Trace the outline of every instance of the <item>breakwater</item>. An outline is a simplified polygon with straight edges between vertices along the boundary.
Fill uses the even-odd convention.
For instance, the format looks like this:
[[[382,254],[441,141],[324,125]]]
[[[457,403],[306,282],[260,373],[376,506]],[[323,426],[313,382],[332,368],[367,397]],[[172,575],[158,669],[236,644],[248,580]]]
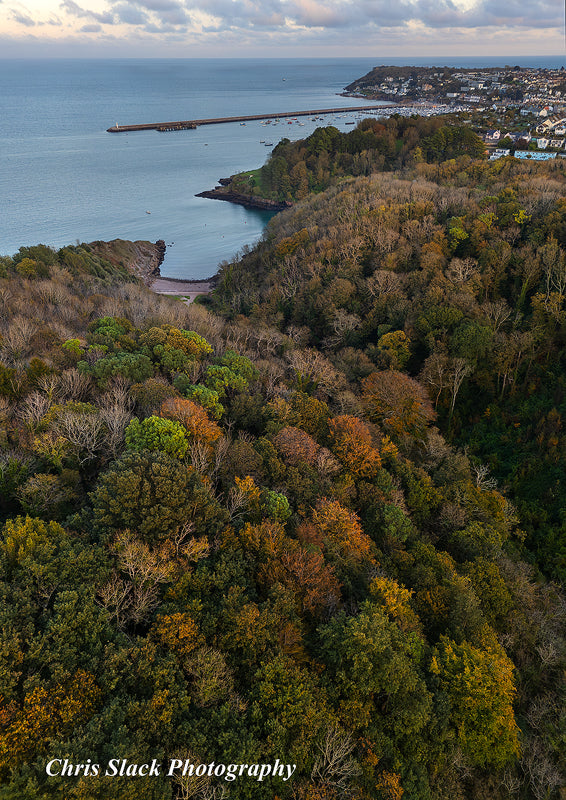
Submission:
[[[154,130],[163,131],[193,129],[201,125],[209,125],[236,122],[271,120],[303,116],[315,116],[331,114],[340,114],[400,107],[400,103],[394,104],[368,105],[353,107],[346,107],[286,112],[260,114],[226,117],[166,122],[125,125],[115,125],[106,130],[111,133],[124,133],[136,131]],[[408,103],[402,105],[412,105]]]

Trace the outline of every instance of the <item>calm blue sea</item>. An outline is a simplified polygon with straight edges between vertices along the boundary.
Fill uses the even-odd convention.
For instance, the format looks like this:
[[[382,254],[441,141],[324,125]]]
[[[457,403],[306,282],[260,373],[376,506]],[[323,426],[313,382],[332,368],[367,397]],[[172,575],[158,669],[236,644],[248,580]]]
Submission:
[[[204,126],[196,130],[173,133],[143,132],[114,135],[105,132],[110,125],[278,112],[330,107],[352,107],[362,102],[337,96],[344,87],[379,63],[399,63],[475,66],[506,64],[510,59],[393,59],[376,57],[371,59],[311,59],[55,60],[0,60],[0,254],[13,254],[20,246],[42,243],[58,247],[78,241],[109,240],[113,238],[163,240],[169,245],[162,273],[172,277],[201,278],[214,274],[219,263],[259,237],[270,215],[194,196],[234,172],[261,166],[271,150],[261,140],[276,142],[284,136],[294,140],[309,134],[320,122],[299,118],[304,125],[281,123],[276,128],[255,123]],[[564,57],[514,59],[514,63],[529,66],[563,66]],[[354,116],[324,119],[342,129]]]

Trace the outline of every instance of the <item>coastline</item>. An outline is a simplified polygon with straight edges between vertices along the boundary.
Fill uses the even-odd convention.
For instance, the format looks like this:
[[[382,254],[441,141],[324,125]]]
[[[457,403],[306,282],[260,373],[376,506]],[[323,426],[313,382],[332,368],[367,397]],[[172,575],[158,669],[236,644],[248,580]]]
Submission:
[[[154,293],[172,296],[181,296],[185,298],[187,303],[193,302],[197,296],[206,295],[210,294],[214,288],[216,281],[216,277],[212,276],[211,278],[198,280],[171,278],[160,276],[153,280],[149,287]]]
[[[252,195],[248,195],[233,191],[229,187],[232,182],[231,178],[219,179],[219,185],[213,189],[204,191],[196,194],[195,197],[227,201],[247,208],[278,212],[283,210],[292,206],[292,202],[286,201],[280,202],[267,199]]]

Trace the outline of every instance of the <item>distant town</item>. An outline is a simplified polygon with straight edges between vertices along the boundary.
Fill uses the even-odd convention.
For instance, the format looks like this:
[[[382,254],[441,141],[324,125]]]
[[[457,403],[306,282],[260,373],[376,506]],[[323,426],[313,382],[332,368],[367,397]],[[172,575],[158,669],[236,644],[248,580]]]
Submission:
[[[439,68],[378,66],[346,87],[344,95],[376,100],[397,101],[407,111],[409,105],[414,112],[421,113],[426,109],[430,113],[453,113],[467,120],[484,139],[491,159],[512,154],[516,157],[543,160],[566,156],[566,69],[523,68],[518,66],[476,69]]]

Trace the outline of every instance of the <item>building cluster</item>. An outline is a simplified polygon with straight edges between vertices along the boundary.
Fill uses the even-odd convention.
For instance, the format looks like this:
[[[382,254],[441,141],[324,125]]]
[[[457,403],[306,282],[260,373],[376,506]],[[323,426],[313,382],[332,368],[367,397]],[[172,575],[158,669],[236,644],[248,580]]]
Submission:
[[[400,67],[383,67],[375,67],[371,72],[347,87],[347,92],[378,99],[419,100],[456,104],[465,103],[468,107],[500,110],[517,107],[521,114],[543,118],[566,109],[566,70],[514,67],[475,69]]]
[[[547,159],[555,156],[566,149],[566,116],[555,115],[546,119],[537,125],[535,129],[536,136],[532,135],[530,130],[526,131],[509,131],[505,132],[499,129],[488,130],[484,136],[484,140],[488,146],[495,147],[490,154],[490,159],[493,160],[513,153],[516,157],[535,158],[539,161],[543,156]],[[523,156],[517,154],[525,152]]]

